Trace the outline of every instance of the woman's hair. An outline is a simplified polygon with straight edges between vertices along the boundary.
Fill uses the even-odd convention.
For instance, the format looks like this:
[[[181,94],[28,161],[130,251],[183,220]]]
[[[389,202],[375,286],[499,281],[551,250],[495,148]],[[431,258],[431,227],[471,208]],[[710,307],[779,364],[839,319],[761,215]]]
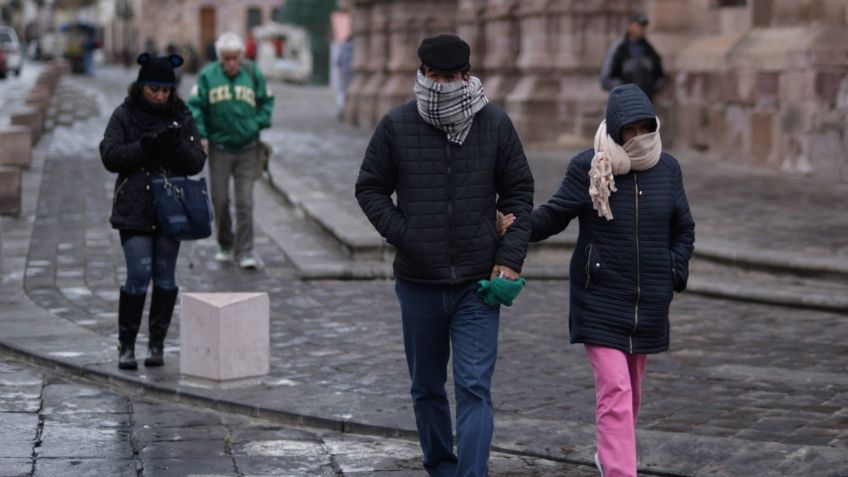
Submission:
[[[166,106],[166,111],[171,114],[176,115],[182,112],[187,108],[186,104],[179,96],[177,89],[174,87],[170,87],[170,94]],[[137,81],[135,81],[128,87],[128,98],[131,103],[135,105],[139,105],[146,100],[143,95],[143,88],[144,84]]]
[[[220,59],[223,52],[237,52],[241,54],[245,52],[245,45],[241,38],[236,34],[232,32],[224,32],[215,43],[215,50],[217,58]]]

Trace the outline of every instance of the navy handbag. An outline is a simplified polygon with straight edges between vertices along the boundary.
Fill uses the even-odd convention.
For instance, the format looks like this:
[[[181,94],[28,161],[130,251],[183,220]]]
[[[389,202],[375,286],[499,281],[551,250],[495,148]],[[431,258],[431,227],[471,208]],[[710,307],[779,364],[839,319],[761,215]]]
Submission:
[[[155,213],[157,220],[164,235],[174,239],[182,241],[202,239],[211,236],[212,230],[213,213],[205,179],[191,179],[187,177],[168,177],[164,176],[153,180]]]

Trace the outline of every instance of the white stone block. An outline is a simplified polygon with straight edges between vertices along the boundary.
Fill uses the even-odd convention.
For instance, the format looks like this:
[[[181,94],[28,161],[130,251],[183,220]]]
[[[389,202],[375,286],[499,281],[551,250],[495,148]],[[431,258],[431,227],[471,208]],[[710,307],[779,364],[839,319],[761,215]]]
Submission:
[[[220,381],[259,376],[269,373],[270,368],[270,325],[269,321],[270,303],[267,293],[182,293],[180,305],[180,372],[187,375]]]

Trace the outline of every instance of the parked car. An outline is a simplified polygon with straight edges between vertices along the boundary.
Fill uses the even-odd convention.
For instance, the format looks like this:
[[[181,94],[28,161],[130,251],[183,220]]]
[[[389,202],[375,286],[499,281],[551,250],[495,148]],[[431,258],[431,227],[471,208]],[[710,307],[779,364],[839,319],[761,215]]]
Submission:
[[[20,75],[23,63],[23,51],[16,32],[12,26],[0,25],[0,45],[6,54],[6,67],[9,72],[13,71],[16,75]]]
[[[7,75],[7,69],[6,54],[4,49],[0,48],[0,79],[5,79]]]

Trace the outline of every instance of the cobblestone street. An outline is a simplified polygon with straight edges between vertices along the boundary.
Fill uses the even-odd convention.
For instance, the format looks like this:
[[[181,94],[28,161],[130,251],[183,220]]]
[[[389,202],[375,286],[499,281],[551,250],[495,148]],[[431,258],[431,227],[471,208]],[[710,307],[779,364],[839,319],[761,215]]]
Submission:
[[[195,475],[236,476],[285,475],[290,476],[363,477],[424,476],[419,467],[418,446],[413,441],[362,436],[280,425],[271,421],[206,410],[125,393],[78,379],[69,379],[0,354],[0,447],[0,476],[84,477],[175,476]],[[501,476],[552,475],[563,477],[587,477],[595,474],[586,468],[538,459],[497,454],[492,459],[492,474]]]
[[[118,288],[126,273],[118,235],[107,224],[114,177],[102,167],[97,148],[110,112],[122,99],[134,72],[106,66],[94,78],[64,77],[53,103],[56,118],[35,150],[35,162],[25,178],[24,211],[19,218],[3,217],[0,347],[9,352],[0,365],[0,475],[293,475],[416,476],[419,463],[400,329],[399,311],[391,280],[302,279],[290,247],[322,232],[264,180],[256,190],[257,254],[263,266],[250,272],[211,260],[217,246],[212,239],[182,243],[177,279],[182,291],[265,291],[271,298],[271,372],[255,384],[225,389],[188,383],[178,375],[179,319],[176,315],[167,339],[165,368],[123,372],[116,367]],[[669,476],[848,476],[848,316],[844,313],[725,300],[687,293],[677,296],[672,307],[672,350],[649,358],[639,425],[640,473]],[[582,347],[568,344],[568,281],[531,279],[514,306],[502,310],[499,358],[492,392],[497,413],[492,476],[594,476],[593,377]],[[714,203],[702,198],[717,190],[718,171],[689,159],[683,163],[698,230],[710,241],[781,253],[791,251],[822,260],[848,258],[844,216],[823,209],[818,201],[844,193],[845,186],[825,185],[790,209],[779,207],[804,191],[804,182],[741,170],[737,187],[754,196],[714,194]],[[338,216],[362,217],[353,196],[353,179],[370,132],[334,122],[328,90],[275,84],[278,110],[273,129],[262,136],[275,145],[273,179],[277,184],[290,182],[334,200]],[[560,181],[565,162],[549,151],[531,153],[538,201],[546,199]],[[14,90],[0,83],[0,106],[14,105]],[[8,357],[55,366],[50,372]],[[772,222],[772,233],[756,227]]]

